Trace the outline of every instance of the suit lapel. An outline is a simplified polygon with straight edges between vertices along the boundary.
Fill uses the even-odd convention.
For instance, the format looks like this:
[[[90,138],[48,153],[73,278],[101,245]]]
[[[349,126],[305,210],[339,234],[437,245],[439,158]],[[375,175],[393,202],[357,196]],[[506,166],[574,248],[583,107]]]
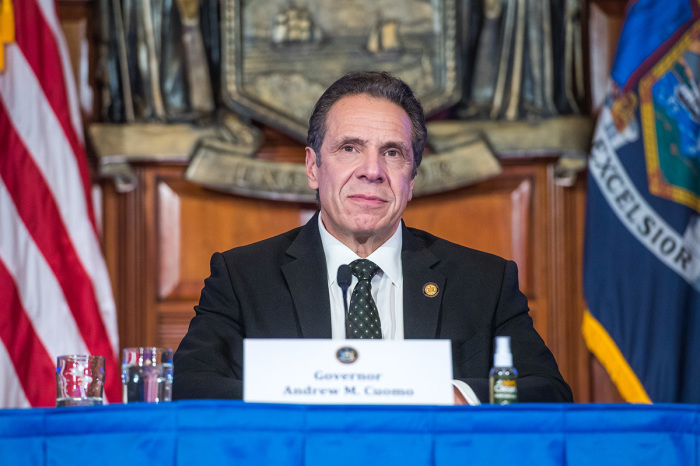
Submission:
[[[437,337],[439,315],[442,301],[445,279],[444,275],[436,271],[433,266],[441,260],[428,249],[422,241],[411,234],[407,228],[403,225],[402,267],[403,271],[404,301],[404,338],[409,339],[432,339]],[[431,288],[426,294],[426,287],[429,283],[437,286],[437,293],[431,296]]]
[[[302,338],[331,338],[330,301],[327,282],[327,268],[325,258],[318,228],[318,211],[312,218],[300,231],[299,235],[285,252],[294,259],[281,267],[289,288],[299,320]]]

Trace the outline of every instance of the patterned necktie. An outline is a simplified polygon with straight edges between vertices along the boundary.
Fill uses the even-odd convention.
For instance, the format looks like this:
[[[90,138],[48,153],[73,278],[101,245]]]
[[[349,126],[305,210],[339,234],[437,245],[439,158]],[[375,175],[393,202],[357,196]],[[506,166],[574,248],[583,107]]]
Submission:
[[[378,265],[366,259],[359,259],[354,261],[350,264],[353,274],[357,277],[359,281],[354,290],[351,297],[348,313],[350,332],[349,338],[357,338],[382,339],[380,320],[376,306],[371,294],[371,279],[380,269]]]

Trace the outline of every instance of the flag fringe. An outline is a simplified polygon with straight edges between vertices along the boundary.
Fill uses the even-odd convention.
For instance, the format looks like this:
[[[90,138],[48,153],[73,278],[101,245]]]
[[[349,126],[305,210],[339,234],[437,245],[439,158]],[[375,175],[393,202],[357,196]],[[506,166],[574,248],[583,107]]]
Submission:
[[[633,403],[653,403],[636,375],[605,328],[591,314],[588,309],[584,313],[582,329],[584,338],[588,348],[602,364],[625,401]]]

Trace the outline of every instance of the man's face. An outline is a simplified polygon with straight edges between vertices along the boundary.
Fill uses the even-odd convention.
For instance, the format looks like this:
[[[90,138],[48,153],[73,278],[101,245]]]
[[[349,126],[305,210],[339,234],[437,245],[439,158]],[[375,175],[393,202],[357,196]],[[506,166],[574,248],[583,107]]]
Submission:
[[[410,119],[403,109],[390,101],[362,94],[343,97],[332,106],[327,116],[325,136],[321,148],[321,165],[316,166],[316,153],[310,147],[306,147],[306,164],[309,186],[320,191],[321,217],[327,230],[334,236],[353,249],[354,244],[368,244],[372,251],[382,244],[395,232],[407,203],[411,199],[414,182],[412,178],[413,156]]]

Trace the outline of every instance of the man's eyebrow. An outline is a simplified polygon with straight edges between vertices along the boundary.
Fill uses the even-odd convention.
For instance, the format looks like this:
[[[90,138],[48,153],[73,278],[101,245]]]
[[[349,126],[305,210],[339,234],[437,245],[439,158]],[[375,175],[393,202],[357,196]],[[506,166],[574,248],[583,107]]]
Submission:
[[[358,137],[343,137],[343,138],[337,141],[335,145],[336,148],[339,148],[343,146],[348,144],[352,145],[365,146],[367,143],[367,141]]]

